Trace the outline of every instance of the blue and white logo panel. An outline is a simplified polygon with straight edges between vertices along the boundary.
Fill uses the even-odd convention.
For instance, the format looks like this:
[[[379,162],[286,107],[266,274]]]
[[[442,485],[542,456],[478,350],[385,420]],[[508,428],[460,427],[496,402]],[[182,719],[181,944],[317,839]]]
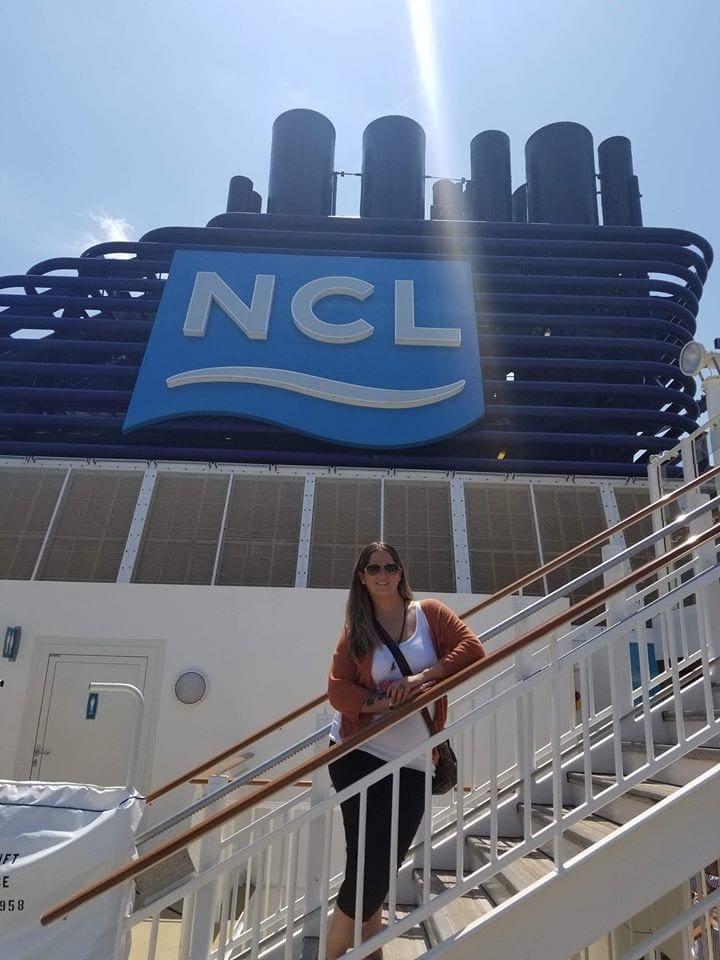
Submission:
[[[360,446],[398,447],[423,443],[455,433],[483,416],[484,409],[471,273],[466,262],[188,251],[175,253],[125,421],[124,431],[176,417],[206,415],[238,416],[262,420],[329,440]]]

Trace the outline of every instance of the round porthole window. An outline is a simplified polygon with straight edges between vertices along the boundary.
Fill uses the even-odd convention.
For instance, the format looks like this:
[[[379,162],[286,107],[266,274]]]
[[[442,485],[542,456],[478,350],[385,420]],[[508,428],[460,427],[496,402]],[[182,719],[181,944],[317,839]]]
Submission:
[[[185,704],[195,704],[203,700],[207,692],[207,679],[200,671],[194,670],[188,670],[180,674],[175,683],[174,690],[176,698],[181,702]]]

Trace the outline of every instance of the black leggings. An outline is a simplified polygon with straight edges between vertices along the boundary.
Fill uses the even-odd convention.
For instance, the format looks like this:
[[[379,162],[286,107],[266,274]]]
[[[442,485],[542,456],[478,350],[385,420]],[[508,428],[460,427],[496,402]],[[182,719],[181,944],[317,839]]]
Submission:
[[[385,900],[389,888],[392,786],[392,776],[387,776],[370,787],[367,796],[364,880],[363,887],[363,922],[369,920]],[[423,817],[425,794],[425,772],[403,767],[400,771],[397,866],[402,863]],[[356,889],[359,819],[359,794],[341,804],[346,840],[346,864],[345,877],[338,894],[337,904],[347,916],[354,918]],[[334,788],[338,792],[384,765],[384,761],[361,750],[356,750],[329,764],[329,772]]]

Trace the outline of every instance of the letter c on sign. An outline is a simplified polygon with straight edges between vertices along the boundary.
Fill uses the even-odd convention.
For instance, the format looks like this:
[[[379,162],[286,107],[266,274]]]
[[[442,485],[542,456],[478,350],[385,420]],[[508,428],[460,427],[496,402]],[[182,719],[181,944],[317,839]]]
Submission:
[[[351,322],[339,324],[327,323],[316,316],[313,309],[320,300],[330,296],[349,296],[361,302],[374,292],[374,285],[360,279],[349,277],[324,277],[309,282],[300,287],[292,299],[291,310],[294,323],[300,331],[312,339],[328,343],[354,343],[370,337],[374,331],[373,326],[361,318]]]

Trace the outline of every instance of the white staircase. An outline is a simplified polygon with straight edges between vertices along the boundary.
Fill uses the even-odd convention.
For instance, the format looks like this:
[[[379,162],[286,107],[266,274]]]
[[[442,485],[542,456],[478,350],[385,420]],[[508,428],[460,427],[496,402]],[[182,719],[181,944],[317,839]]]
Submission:
[[[699,874],[698,889],[704,895],[702,870],[720,855],[720,690],[720,597],[718,468],[697,479],[692,470],[679,500],[664,492],[660,466],[656,474],[655,533],[626,550],[620,536],[623,523],[608,531],[604,563],[481,634],[491,652],[486,661],[439,686],[378,725],[390,725],[446,690],[452,697],[449,728],[383,769],[381,775],[394,777],[412,755],[426,758],[428,810],[409,862],[391,879],[385,931],[363,944],[357,940],[348,960],[360,960],[382,946],[385,960],[404,960],[425,954],[457,960],[506,957],[516,960],[631,960],[642,957],[690,960],[695,920],[710,911],[718,896],[711,890],[700,905],[690,904],[690,878]],[[135,931],[132,959],[162,957],[163,910],[183,898],[183,929],[173,955],[185,960],[230,960],[237,957],[293,960],[323,956],[328,912],[341,878],[344,844],[339,823],[339,802],[356,792],[362,798],[378,772],[336,796],[329,787],[325,765],[339,750],[323,750],[328,721],[307,715],[302,737],[291,742],[282,757],[259,762],[200,815],[205,821],[149,850],[108,882],[125,883],[193,843],[194,872],[171,889],[155,895],[121,924],[116,960],[125,954],[125,933]],[[460,760],[459,779],[464,788],[430,802],[430,753],[434,743],[451,735]],[[566,600],[600,575],[606,586],[568,609]],[[67,901],[42,919],[52,923],[95,891]],[[656,557],[638,569],[638,556],[652,547]],[[267,772],[273,780],[257,787],[246,782]],[[297,764],[296,752],[311,749],[317,754]],[[539,577],[560,564],[557,560],[536,572]],[[639,676],[631,676],[630,660],[639,661]],[[704,960],[713,955],[709,936]],[[661,671],[651,676],[656,657]],[[260,740],[252,749],[262,757]],[[312,787],[297,786],[311,777]]]
[[[720,748],[702,747],[692,750],[661,771],[663,779],[643,780],[600,808],[599,812],[571,823],[563,832],[564,871],[557,873],[552,840],[510,862],[384,946],[383,960],[406,960],[433,949],[433,955],[494,957],[506,931],[510,939],[503,954],[515,958],[561,957],[597,960],[631,956],[634,941],[641,946],[650,926],[654,931],[691,904],[690,875],[701,871],[720,851]],[[576,866],[573,859],[605,844],[611,854],[597,857],[589,864],[599,882],[615,889],[612,898],[606,890],[598,904],[589,900],[589,887],[579,897],[584,906],[574,913],[561,907],[566,888],[582,881],[572,879],[575,871],[587,871],[586,863]],[[466,837],[463,865],[465,874],[487,868],[494,856],[489,836],[471,834]],[[657,956],[680,960],[693,956],[689,927],[667,938]],[[571,771],[567,773],[567,803],[561,816],[571,822],[574,800],[582,803],[586,795],[586,774]],[[458,873],[452,869],[430,869],[430,896],[450,895],[458,885]],[[623,742],[623,771],[628,774],[647,758],[645,742]],[[422,869],[412,868],[414,899],[397,910],[404,917],[423,904],[425,879]],[[537,802],[529,808],[534,832],[553,826],[554,807]],[[497,838],[497,854],[509,856],[518,843],[524,807],[517,804],[517,835]],[[618,786],[615,776],[593,772],[590,779],[592,793],[599,794]],[[626,834],[638,830],[651,840],[651,849],[638,856],[637,843],[627,844]],[[547,899],[560,898],[557,928],[548,918],[540,919]],[[663,867],[654,879],[662,894],[649,902],[650,878],[645,875],[659,860]],[[319,938],[307,937],[304,944],[303,960],[317,960]],[[715,798],[699,819],[695,809],[709,795]],[[691,846],[702,865],[687,872]],[[711,939],[705,934],[704,957],[714,960]],[[655,745],[659,757],[675,747],[668,742]],[[605,934],[592,943],[586,939],[598,927]],[[677,809],[669,811],[661,804],[674,797]],[[624,889],[640,877],[638,894]],[[679,820],[685,824],[679,831],[672,826]],[[652,951],[637,956],[656,956]]]

